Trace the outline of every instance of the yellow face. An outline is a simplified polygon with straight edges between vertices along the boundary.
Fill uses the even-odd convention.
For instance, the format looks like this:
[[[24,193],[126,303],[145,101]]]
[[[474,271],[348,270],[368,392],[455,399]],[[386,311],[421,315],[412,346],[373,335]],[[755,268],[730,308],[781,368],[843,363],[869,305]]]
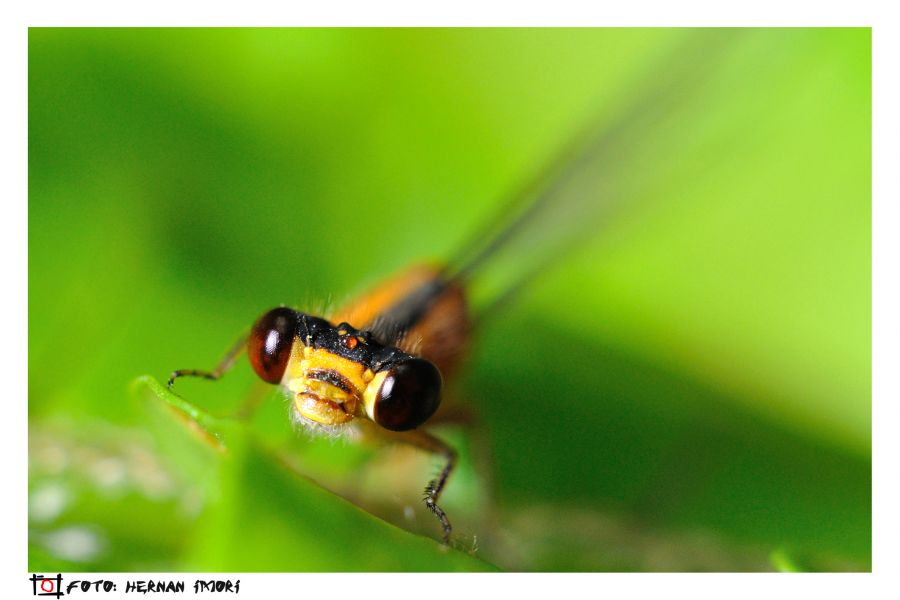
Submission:
[[[323,425],[339,425],[348,423],[355,417],[371,417],[376,392],[384,373],[376,374],[366,366],[323,349],[306,346],[299,338],[294,340],[290,357],[281,383],[290,392],[294,408],[304,419]]]

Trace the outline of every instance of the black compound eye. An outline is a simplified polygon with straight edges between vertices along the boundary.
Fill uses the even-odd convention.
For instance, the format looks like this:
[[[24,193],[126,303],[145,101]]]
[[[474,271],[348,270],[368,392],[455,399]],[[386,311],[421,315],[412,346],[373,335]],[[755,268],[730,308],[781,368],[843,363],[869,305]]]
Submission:
[[[248,353],[250,361],[256,373],[265,381],[273,384],[281,381],[289,359],[293,342],[297,329],[298,315],[296,311],[283,307],[271,310],[263,315],[254,325],[248,343]]]
[[[392,431],[404,431],[414,429],[421,425],[433,415],[439,406],[442,381],[439,371],[431,362],[420,358],[412,358],[397,364],[390,368],[377,394],[374,407],[374,419],[377,424]]]

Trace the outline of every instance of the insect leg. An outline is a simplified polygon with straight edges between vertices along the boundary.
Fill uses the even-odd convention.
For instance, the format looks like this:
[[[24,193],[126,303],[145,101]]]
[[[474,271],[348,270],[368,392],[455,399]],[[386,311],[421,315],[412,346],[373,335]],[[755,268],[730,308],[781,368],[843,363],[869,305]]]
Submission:
[[[448,546],[452,527],[445,512],[437,503],[443,489],[456,464],[457,454],[453,448],[438,438],[422,430],[414,430],[391,437],[405,442],[432,453],[442,456],[445,462],[438,476],[427,484],[424,491],[424,501],[426,506],[440,521],[443,531],[442,543]]]
[[[217,380],[232,367],[236,359],[246,348],[248,337],[246,334],[239,339],[215,368],[214,370],[208,371],[193,369],[183,369],[174,371],[171,375],[167,383],[168,387],[172,388],[176,379],[183,376],[200,377],[211,380]]]

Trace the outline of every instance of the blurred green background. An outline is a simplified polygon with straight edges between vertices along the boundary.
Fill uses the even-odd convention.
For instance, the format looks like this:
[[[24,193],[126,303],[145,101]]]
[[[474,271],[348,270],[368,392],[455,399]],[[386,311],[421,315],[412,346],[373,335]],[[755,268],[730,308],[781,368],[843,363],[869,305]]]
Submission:
[[[869,570],[871,562],[871,33],[868,29],[768,30],[238,30],[32,29],[29,34],[29,570],[68,570]],[[336,304],[415,260],[447,256],[587,121],[610,125],[670,63],[689,71],[681,44],[714,36],[724,40],[701,91],[679,106],[667,128],[633,137],[634,153],[621,158],[612,183],[631,182],[634,204],[523,291],[515,303],[483,324],[468,367],[451,392],[478,409],[478,426],[438,429],[463,450],[463,464],[448,486],[444,503],[456,527],[455,553],[437,548],[438,527],[419,505],[419,494],[436,463],[403,450],[314,439],[292,431],[279,395],[257,385],[245,360],[221,382],[186,381],[177,389],[189,405],[158,387],[174,367],[210,368],[259,313],[283,303],[309,310]],[[226,417],[250,396],[262,404],[249,422]]]

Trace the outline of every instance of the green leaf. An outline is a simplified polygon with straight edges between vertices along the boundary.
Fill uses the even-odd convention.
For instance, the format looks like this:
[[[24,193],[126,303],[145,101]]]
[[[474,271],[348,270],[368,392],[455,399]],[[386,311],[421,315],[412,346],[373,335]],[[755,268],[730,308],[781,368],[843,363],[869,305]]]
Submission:
[[[492,566],[470,555],[443,546],[437,541],[404,531],[373,516],[344,499],[324,489],[289,466],[286,460],[273,454],[247,429],[237,422],[214,418],[177,396],[149,376],[137,379],[132,389],[145,400],[159,439],[166,441],[163,451],[185,478],[207,477],[206,486],[211,492],[180,568],[201,571],[471,571],[495,570]]]

